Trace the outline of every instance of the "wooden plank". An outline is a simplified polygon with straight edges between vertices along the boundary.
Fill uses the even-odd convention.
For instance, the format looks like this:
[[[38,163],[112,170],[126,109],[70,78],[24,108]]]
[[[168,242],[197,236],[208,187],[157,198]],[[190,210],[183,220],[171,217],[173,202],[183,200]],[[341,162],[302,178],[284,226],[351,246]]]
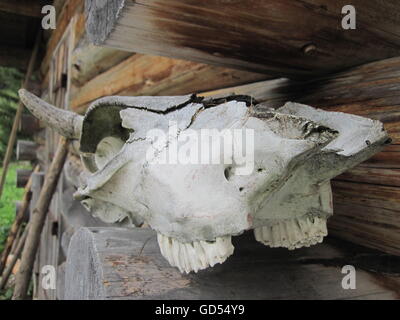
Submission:
[[[275,1],[271,0],[237,1],[222,2],[218,0],[205,1],[181,0],[162,0],[114,1],[105,6],[102,0],[86,0],[86,9],[88,13],[87,30],[92,41],[97,44],[134,52],[171,57],[264,73],[295,78],[332,72],[373,61],[398,56],[400,47],[399,15],[400,3],[396,0],[369,0],[367,6],[363,0],[354,0],[351,4],[356,8],[357,30],[344,30],[341,26],[343,15],[340,10],[349,3],[345,0],[330,1],[326,0],[287,0]]]
[[[100,97],[108,95],[178,95],[225,87],[237,84],[242,84],[267,78],[269,77],[265,75],[206,65],[188,61],[178,60],[162,57],[135,54],[131,56],[112,68],[94,78],[76,90],[71,102],[71,108],[76,111],[80,111],[85,110],[90,102]]]
[[[127,58],[132,55],[132,53],[108,48],[95,46],[84,40],[73,52],[72,59],[72,83],[76,86],[81,86],[96,76],[106,71],[116,65],[120,63]]]
[[[360,165],[364,167],[379,168],[400,169],[400,144],[394,144],[385,147],[383,151],[375,155]]]
[[[294,251],[283,249],[271,249],[256,242],[251,232],[233,238],[235,252],[226,262],[208,269],[187,275],[170,266],[161,255],[158,247],[155,231],[148,229],[97,228],[81,228],[72,238],[66,264],[65,287],[64,299],[129,299],[133,300],[150,299],[311,299],[373,299],[380,296],[392,299],[398,298],[396,292],[386,288],[367,272],[368,266],[359,264],[357,257],[354,253],[341,243],[330,242]],[[357,286],[355,290],[343,290],[341,284],[343,277],[340,269],[347,264],[353,264],[357,271]],[[376,257],[373,253],[357,248],[358,254],[370,254],[371,263]]]
[[[370,207],[365,207],[361,206],[357,207],[353,205],[336,205],[336,211],[334,217],[328,222],[328,227],[330,234],[348,241],[383,251],[387,253],[399,256],[400,254],[399,244],[400,240],[400,227],[395,228],[387,222],[386,215],[383,214],[384,209],[376,210],[376,214],[372,216],[368,215]],[[376,223],[377,220],[383,218],[384,223],[380,224]],[[351,212],[351,216],[348,214],[344,214]],[[399,211],[395,214],[399,215]]]
[[[400,169],[371,168],[362,166],[359,166],[349,170],[343,174],[337,177],[336,180],[342,181],[359,182],[371,184],[391,186],[400,187]]]

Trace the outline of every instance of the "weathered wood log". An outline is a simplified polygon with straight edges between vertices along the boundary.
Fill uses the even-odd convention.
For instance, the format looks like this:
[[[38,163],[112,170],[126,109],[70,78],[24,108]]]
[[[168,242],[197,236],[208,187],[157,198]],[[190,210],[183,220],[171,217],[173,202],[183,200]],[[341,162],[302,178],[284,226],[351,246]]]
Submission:
[[[96,76],[102,73],[121,62],[130,56],[133,53],[108,48],[95,46],[84,39],[74,51],[72,57],[72,71],[71,80],[74,85],[81,86]]]
[[[316,0],[296,1],[288,0],[278,1],[268,0],[224,2],[215,0],[209,1],[175,0],[121,1],[86,0],[85,8],[88,16],[86,26],[90,39],[96,44],[142,53],[159,55],[271,74],[298,77],[330,72],[372,61],[398,56],[400,44],[398,27],[400,19],[396,13],[400,8],[398,1],[385,1],[373,0],[369,1],[355,0],[350,3],[356,8],[357,30],[345,30],[340,26],[344,16],[341,12],[343,7],[349,4],[346,0],[331,1],[325,0]]]
[[[0,275],[3,272],[7,258],[7,257],[10,252],[13,243],[17,235],[19,229],[23,221],[24,214],[29,205],[31,199],[31,195],[32,175],[25,188],[23,198],[23,204],[14,221],[11,227],[2,253],[0,259]],[[39,168],[37,165],[33,172],[38,172]]]
[[[52,31],[51,36],[47,44],[46,52],[41,65],[41,74],[44,75],[46,74],[49,68],[50,62],[53,56],[54,51],[68,26],[73,17],[82,10],[84,4],[82,0],[70,0],[65,2],[59,15],[57,15],[57,22],[56,29]]]
[[[33,171],[29,169],[17,169],[16,176],[17,176],[16,183],[17,188],[20,188],[25,187]]]
[[[16,154],[16,159],[19,161],[31,161],[36,159],[37,158],[36,153],[38,146],[35,142],[31,141],[23,140],[19,140],[17,141]]]
[[[25,299],[30,281],[37,249],[40,241],[40,237],[50,203],[58,182],[68,151],[68,140],[62,137],[59,142],[57,151],[46,176],[45,181],[31,219],[30,226],[22,255],[20,268],[16,277],[16,283],[14,291],[13,298],[15,300]]]
[[[340,73],[303,82],[281,79],[266,81],[204,93],[205,96],[217,96],[229,94],[249,94],[270,107],[279,107],[287,101],[295,101],[332,111],[339,111],[381,120],[384,124],[394,144],[385,147],[385,149],[357,167],[338,177],[337,181],[333,182],[334,202],[334,215],[329,221],[329,233],[356,243],[378,249],[393,254],[400,255],[400,237],[400,179],[400,120],[399,116],[400,104],[400,58],[392,58],[354,68]]]
[[[65,292],[64,299],[130,299],[134,300],[147,299],[345,299],[356,299],[361,297],[365,299],[393,299],[395,295],[360,268],[368,269],[368,265],[360,265],[357,257],[342,243],[326,243],[299,251],[295,254],[291,251],[267,248],[257,243],[250,232],[234,238],[235,252],[223,265],[218,264],[210,269],[187,275],[180,273],[176,268],[169,266],[159,251],[155,232],[149,229],[95,228],[81,228],[72,238],[66,265]],[[357,269],[357,290],[343,290],[340,285],[343,275],[340,271],[345,264],[353,264]],[[370,253],[371,267],[378,256]],[[359,250],[360,256],[367,253]],[[309,290],[310,285],[314,290]]]
[[[19,212],[24,205],[22,201],[16,201],[15,204],[15,212],[16,216],[17,216]],[[30,214],[29,207],[26,207],[24,213],[22,222],[27,222],[29,219]]]
[[[20,132],[26,135],[33,135],[41,129],[40,121],[36,118],[34,117],[30,114],[23,114],[20,121],[19,126],[19,132]]]
[[[71,108],[76,111],[81,111],[85,109],[91,101],[103,96],[110,95],[179,95],[236,85],[269,78],[266,75],[217,67],[186,61],[154,56],[135,54],[114,67],[99,75],[88,82],[77,90],[76,94],[72,96]]]

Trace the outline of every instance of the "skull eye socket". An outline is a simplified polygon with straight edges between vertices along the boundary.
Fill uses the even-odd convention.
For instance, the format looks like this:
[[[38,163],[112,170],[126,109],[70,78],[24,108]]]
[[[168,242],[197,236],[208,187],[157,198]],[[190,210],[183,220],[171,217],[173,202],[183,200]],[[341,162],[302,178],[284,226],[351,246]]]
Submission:
[[[97,146],[96,152],[94,156],[94,159],[98,169],[102,169],[105,165],[107,163],[121,150],[124,144],[123,140],[117,137],[106,137],[101,140]]]
[[[89,110],[84,118],[80,143],[80,150],[82,154],[82,160],[86,168],[93,173],[101,169],[120,151],[124,144],[124,143],[129,137],[130,130],[122,127],[122,121],[120,115],[120,111],[125,108],[124,106],[112,105],[103,105],[99,104],[94,108]]]

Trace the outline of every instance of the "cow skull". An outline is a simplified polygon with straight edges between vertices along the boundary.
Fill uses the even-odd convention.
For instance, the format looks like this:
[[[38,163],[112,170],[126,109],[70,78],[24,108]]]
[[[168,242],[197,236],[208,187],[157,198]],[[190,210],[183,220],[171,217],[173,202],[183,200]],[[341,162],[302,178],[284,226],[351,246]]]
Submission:
[[[294,249],[319,243],[327,235],[326,220],[333,213],[330,180],[378,152],[389,139],[380,122],[348,114],[318,110],[305,105],[289,102],[277,110],[269,109],[246,96],[232,96],[221,99],[205,99],[194,96],[160,97],[106,97],[93,102],[84,117],[55,108],[26,91],[20,90],[21,99],[31,112],[61,134],[72,139],[80,139],[81,160],[89,173],[75,195],[92,214],[110,223],[126,220],[137,226],[145,222],[157,231],[160,250],[165,258],[182,272],[198,271],[225,261],[233,252],[231,237],[253,228],[256,240],[268,246]],[[217,153],[217,158],[211,153],[211,161],[189,161],[202,158],[208,149],[199,148],[199,141],[205,129],[226,134],[232,139],[224,141],[224,157]],[[251,155],[251,162],[239,162],[233,150],[240,145]],[[183,164],[172,150],[187,150],[198,155]],[[235,136],[236,132],[249,134],[243,140],[243,135]],[[215,150],[221,151],[220,144]]]

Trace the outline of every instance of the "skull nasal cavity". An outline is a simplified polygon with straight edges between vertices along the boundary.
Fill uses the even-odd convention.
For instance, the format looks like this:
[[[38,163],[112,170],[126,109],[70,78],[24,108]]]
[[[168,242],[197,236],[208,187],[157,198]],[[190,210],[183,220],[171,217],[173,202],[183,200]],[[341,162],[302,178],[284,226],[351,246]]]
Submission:
[[[230,167],[226,167],[224,171],[224,175],[227,181],[229,181],[231,177],[233,174],[233,168],[229,166]]]

